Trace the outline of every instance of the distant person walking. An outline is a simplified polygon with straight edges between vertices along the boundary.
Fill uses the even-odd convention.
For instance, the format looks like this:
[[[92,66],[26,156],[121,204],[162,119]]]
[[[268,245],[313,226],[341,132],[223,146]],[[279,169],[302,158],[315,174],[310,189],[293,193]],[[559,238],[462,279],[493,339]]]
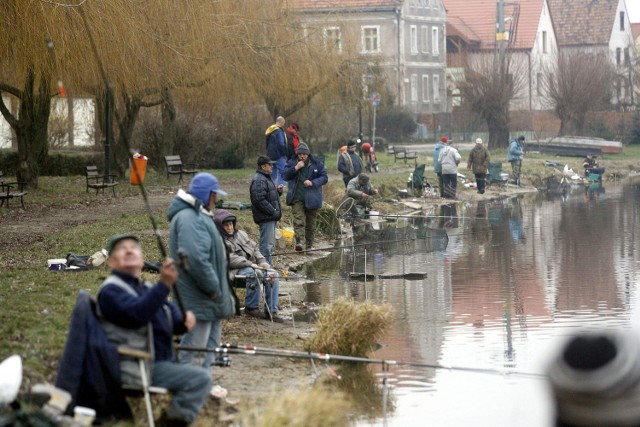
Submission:
[[[509,144],[508,155],[507,159],[511,164],[513,176],[513,180],[516,185],[520,186],[520,180],[522,161],[524,151],[523,149],[523,145],[525,141],[525,137],[521,135],[517,139],[513,139]]]
[[[467,164],[467,169],[471,169],[474,174],[477,185],[477,192],[483,195],[485,191],[486,177],[490,160],[490,154],[487,148],[485,147],[481,138],[477,138],[475,142],[475,146],[470,152]]]
[[[274,162],[268,157],[264,156],[260,156],[257,160],[258,167],[250,185],[250,194],[252,214],[254,222],[259,226],[260,234],[260,251],[270,265],[271,263],[272,253],[275,242],[275,235],[276,223],[282,217],[280,197],[283,191],[283,185],[276,186],[271,177]]]
[[[458,165],[461,159],[459,152],[453,147],[449,141],[440,152],[438,160],[442,167],[442,172],[444,191],[444,198],[451,199],[455,199],[457,191],[457,183]]]
[[[356,142],[350,139],[347,144],[347,151],[341,154],[338,160],[338,169],[343,175],[343,181],[346,188],[350,180],[359,175],[363,169],[363,162],[361,157],[356,152]]]
[[[278,116],[275,124],[271,125],[265,132],[266,138],[266,153],[268,157],[276,162],[273,167],[272,176],[273,181],[279,185],[284,184],[284,180],[282,178],[282,173],[287,161],[287,135],[284,129],[285,123],[284,117]]]
[[[285,203],[292,208],[295,238],[295,250],[311,249],[314,243],[315,225],[318,209],[322,208],[322,186],[328,182],[327,172],[323,163],[310,154],[310,150],[306,143],[302,142],[299,145],[296,158],[289,161],[284,171],[283,176],[288,183],[288,189]]]
[[[444,187],[442,173],[442,165],[439,160],[439,155],[441,151],[446,145],[448,140],[446,136],[442,136],[439,141],[435,145],[433,154],[434,170],[438,177],[439,193],[440,197],[444,197]]]

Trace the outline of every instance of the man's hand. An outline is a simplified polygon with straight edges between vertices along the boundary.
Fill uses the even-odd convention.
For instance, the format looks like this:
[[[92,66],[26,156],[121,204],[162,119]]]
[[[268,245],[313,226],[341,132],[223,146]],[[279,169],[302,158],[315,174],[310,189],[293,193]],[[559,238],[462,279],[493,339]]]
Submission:
[[[363,192],[362,194],[362,198],[364,199],[368,199],[369,195],[368,194]]]
[[[378,195],[379,193],[377,189],[374,189],[373,192],[374,195]]]
[[[251,263],[251,268],[259,270],[263,269],[257,264],[253,263],[252,265]]]
[[[305,187],[310,187],[314,184],[309,180],[305,180],[303,183]]]
[[[160,281],[166,285],[170,289],[175,285],[178,276],[178,272],[173,259],[167,257],[162,263],[160,270]]]
[[[264,269],[270,269],[271,267],[269,263],[265,262],[262,263],[258,265],[260,266],[260,267]]]
[[[188,310],[185,314],[184,324],[187,329],[187,331],[191,331],[196,324],[196,318],[193,312]]]
[[[284,185],[281,184],[277,186],[277,190],[279,194],[282,194],[284,189]]]
[[[299,170],[303,168],[305,166],[305,162],[304,161],[300,161],[296,163],[295,170]]]

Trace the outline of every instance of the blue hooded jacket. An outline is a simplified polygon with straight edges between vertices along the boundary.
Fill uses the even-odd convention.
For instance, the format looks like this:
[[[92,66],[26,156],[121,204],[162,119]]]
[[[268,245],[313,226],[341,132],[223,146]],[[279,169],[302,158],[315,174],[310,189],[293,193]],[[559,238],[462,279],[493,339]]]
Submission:
[[[435,146],[433,154],[434,171],[437,173],[442,173],[442,164],[438,161],[440,152],[440,151],[447,145],[442,142],[438,141]]]
[[[322,186],[328,182],[328,176],[324,164],[313,156],[309,154],[308,172],[307,179],[311,181],[313,185],[309,187],[305,187],[304,205],[305,209],[318,209],[322,207]],[[299,182],[298,177],[298,171],[294,169],[298,161],[298,158],[291,158],[287,164],[283,173],[283,177],[288,183],[288,189],[286,197],[286,205],[292,205],[295,192],[298,185],[303,185],[303,182]]]

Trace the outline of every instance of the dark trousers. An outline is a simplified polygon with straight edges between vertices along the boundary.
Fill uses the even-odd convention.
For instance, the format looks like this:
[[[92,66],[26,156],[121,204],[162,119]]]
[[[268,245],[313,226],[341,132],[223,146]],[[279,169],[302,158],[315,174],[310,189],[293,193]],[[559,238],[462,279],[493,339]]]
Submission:
[[[444,197],[444,188],[443,177],[441,172],[437,172],[438,181],[439,189],[439,193],[440,197]]]
[[[444,190],[444,198],[452,199],[456,199],[457,187],[457,174],[442,174]]]
[[[485,189],[486,179],[486,174],[482,173],[477,173],[476,172],[475,177],[477,185],[477,189],[479,193],[484,193]]]
[[[350,180],[354,178],[355,177],[349,176],[343,176],[343,180],[345,187],[346,188]]]
[[[304,206],[304,202],[298,200],[294,200],[291,206],[292,210],[293,221],[296,244],[302,244],[306,249],[310,249],[314,243],[315,227],[318,209],[306,209]]]

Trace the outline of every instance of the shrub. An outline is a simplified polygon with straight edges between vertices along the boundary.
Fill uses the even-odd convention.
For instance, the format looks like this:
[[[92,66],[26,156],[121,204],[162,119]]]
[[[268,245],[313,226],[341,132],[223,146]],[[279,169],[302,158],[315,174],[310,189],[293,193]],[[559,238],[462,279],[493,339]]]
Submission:
[[[628,133],[627,140],[628,144],[640,144],[640,113],[635,113],[633,117],[632,125]]]

